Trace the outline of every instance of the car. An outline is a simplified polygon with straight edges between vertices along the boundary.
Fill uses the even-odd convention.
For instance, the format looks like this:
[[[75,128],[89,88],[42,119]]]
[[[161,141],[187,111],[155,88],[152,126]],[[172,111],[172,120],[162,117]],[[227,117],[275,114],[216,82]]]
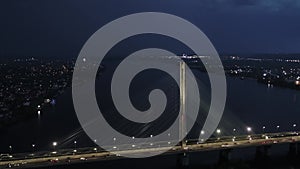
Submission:
[[[53,163],[57,163],[59,161],[56,157],[56,159],[50,159],[49,162]]]
[[[88,160],[84,157],[81,157],[80,159],[81,161],[85,161]]]

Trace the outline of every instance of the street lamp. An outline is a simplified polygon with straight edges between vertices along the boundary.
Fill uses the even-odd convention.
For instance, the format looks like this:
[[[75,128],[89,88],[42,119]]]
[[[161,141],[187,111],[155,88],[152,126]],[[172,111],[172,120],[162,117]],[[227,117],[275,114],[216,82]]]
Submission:
[[[248,133],[251,132],[252,132],[252,128],[251,127],[247,127],[246,129]]]
[[[278,125],[277,124],[276,129],[279,130],[280,126]]]
[[[32,152],[34,152],[34,148],[37,146],[34,144],[32,144]]]
[[[264,126],[262,128],[264,134],[265,132],[266,127]]]
[[[10,153],[12,153],[12,146],[10,144],[9,149]]]
[[[75,139],[74,144],[74,149],[76,150],[77,145],[77,141]]]
[[[217,129],[216,132],[217,134],[221,134],[221,130],[219,129]]]
[[[57,142],[53,142],[52,145],[54,149],[55,151],[55,149],[58,144]]]

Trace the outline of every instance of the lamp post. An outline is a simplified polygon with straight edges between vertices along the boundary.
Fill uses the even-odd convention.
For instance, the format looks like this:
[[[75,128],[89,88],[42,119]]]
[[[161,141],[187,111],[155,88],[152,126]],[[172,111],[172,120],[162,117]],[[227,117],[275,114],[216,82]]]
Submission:
[[[295,122],[293,125],[293,130],[296,131],[297,124]]]
[[[248,133],[252,132],[252,128],[251,127],[247,127],[246,129]]]
[[[77,141],[75,139],[74,144],[74,150],[76,150],[77,146]]]
[[[216,139],[220,140],[221,129],[217,129],[216,132],[218,136],[218,138]]]
[[[280,126],[278,125],[276,126],[277,132],[279,132]]]
[[[10,144],[9,149],[9,150],[12,155],[12,148],[13,148]]]
[[[36,151],[35,150],[36,145],[34,144],[32,144],[32,152]]]
[[[59,144],[57,142],[53,142],[52,145],[55,151],[57,145]]]

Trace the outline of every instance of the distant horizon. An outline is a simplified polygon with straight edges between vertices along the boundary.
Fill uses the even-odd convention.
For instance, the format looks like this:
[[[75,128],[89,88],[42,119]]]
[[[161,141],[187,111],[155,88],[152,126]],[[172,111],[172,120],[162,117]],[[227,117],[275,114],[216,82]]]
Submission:
[[[298,53],[266,53],[240,54],[228,53],[230,54],[219,54],[219,55],[221,58],[231,56],[237,56],[243,58],[251,58],[272,59],[300,59],[300,52]],[[37,60],[44,60],[46,61],[51,60],[60,59],[61,61],[66,60],[66,61],[73,60],[75,61],[77,58],[77,56],[27,56],[23,55],[25,56],[0,56],[0,62],[7,61],[13,61],[17,59],[24,61],[24,60],[33,58]],[[111,58],[115,59],[119,57],[122,58],[119,56],[114,56]],[[175,56],[182,56],[182,54],[178,54]],[[189,56],[193,55],[195,54],[186,54]]]

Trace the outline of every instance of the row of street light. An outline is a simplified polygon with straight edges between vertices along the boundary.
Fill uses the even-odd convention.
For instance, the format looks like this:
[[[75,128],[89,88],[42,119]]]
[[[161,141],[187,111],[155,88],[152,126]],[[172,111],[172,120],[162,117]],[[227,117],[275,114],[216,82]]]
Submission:
[[[249,126],[245,128],[245,131],[248,133],[252,133],[253,131],[252,127]],[[53,143],[52,141],[52,146],[55,152],[57,145],[58,147],[58,142],[54,141]],[[217,128],[215,132],[217,135],[221,135],[222,131],[221,129]],[[77,147],[77,142],[76,140],[72,143],[74,143],[74,152],[76,151]],[[32,144],[31,147],[32,147],[32,151],[34,152],[36,147],[36,144]],[[10,145],[9,148],[10,153],[12,153],[13,149],[12,145]],[[266,126],[263,126],[262,129],[263,133],[265,132],[266,128]],[[297,124],[295,123],[291,126],[295,129],[297,126]],[[235,127],[232,131],[234,132],[232,133],[236,133],[237,131],[237,130]],[[202,130],[200,134],[203,135],[205,134],[205,131]],[[117,139],[118,138],[113,138],[113,139],[114,145],[115,143]],[[280,125],[277,125],[276,128],[278,130],[280,129]],[[132,138],[131,136],[132,140],[136,140],[135,139],[134,135]],[[155,137],[151,134],[150,137],[151,138]],[[96,145],[97,140],[93,140]],[[169,138],[171,135],[169,132],[168,134]],[[134,143],[132,146],[133,147],[135,147]],[[151,143],[152,145],[154,144],[152,143]],[[116,148],[115,146],[114,148]]]
[[[249,133],[253,131],[252,127],[247,126],[245,131],[247,131]],[[221,132],[221,129],[217,128],[219,129],[215,129],[217,130],[215,131],[217,134],[221,134],[222,130]],[[297,125],[295,122],[292,126],[294,130],[297,126]],[[266,128],[266,126],[263,126],[262,129],[263,132],[265,132]],[[277,125],[276,128],[278,131],[280,129],[280,125]],[[237,129],[235,127],[232,131],[235,133],[236,131],[237,133]],[[202,135],[206,132],[202,130],[201,132],[201,136]]]

